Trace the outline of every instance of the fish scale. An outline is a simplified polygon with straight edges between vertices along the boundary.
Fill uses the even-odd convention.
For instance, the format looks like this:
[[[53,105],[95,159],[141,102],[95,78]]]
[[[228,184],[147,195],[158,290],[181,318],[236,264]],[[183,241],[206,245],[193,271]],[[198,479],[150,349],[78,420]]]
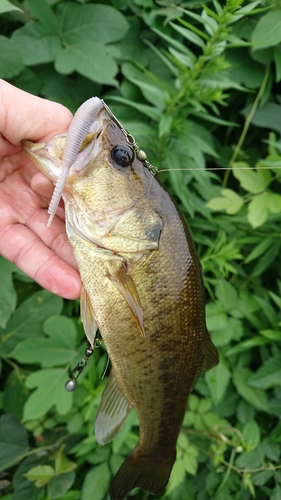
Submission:
[[[137,157],[123,168],[115,164],[112,154],[115,147],[126,142],[126,134],[104,110],[100,110],[68,175],[63,192],[66,217],[66,229],[81,276],[83,287],[82,300],[82,318],[89,341],[93,343],[97,323],[111,360],[112,370],[99,407],[95,428],[97,440],[102,444],[111,441],[122,427],[132,407],[136,409],[139,421],[139,440],[137,446],[127,458],[117,473],[110,488],[111,500],[123,500],[136,485],[156,495],[166,487],[176,456],[176,444],[186,407],[188,396],[201,373],[218,363],[218,354],[206,329],[204,289],[200,264],[189,229],[181,214],[165,189]],[[45,148],[56,150],[48,145],[42,147],[41,160],[38,145],[33,152],[29,142],[25,149],[40,169],[52,178],[50,162],[54,162],[54,170],[57,179],[58,164],[53,157],[48,161]]]

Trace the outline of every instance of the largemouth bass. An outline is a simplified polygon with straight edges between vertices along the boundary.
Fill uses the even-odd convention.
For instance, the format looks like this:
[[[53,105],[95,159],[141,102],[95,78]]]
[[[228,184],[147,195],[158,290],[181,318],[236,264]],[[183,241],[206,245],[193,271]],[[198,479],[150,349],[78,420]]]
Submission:
[[[139,421],[139,442],[118,471],[111,485],[110,494],[112,500],[122,500],[136,486],[154,494],[160,493],[166,487],[176,456],[176,444],[186,408],[187,398],[201,373],[218,364],[218,354],[206,329],[204,291],[200,264],[188,226],[167,192],[151,172],[144,154],[137,147],[133,138],[125,130],[103,102],[98,100],[98,106],[92,117],[93,121],[82,135],[76,152],[66,168],[63,160],[68,136],[56,136],[50,143],[34,144],[25,140],[24,147],[29,156],[42,172],[60,186],[65,206],[66,229],[79,269],[83,286],[81,297],[81,316],[89,342],[93,345],[98,326],[107,349],[112,366],[110,377],[101,399],[95,426],[96,439],[102,445],[112,440],[120,430],[132,408],[136,409]]]

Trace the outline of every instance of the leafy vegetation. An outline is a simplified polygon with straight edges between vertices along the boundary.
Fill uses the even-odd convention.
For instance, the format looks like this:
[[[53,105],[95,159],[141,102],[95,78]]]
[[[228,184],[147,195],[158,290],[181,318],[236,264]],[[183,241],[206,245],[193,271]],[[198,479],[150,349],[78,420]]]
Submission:
[[[190,398],[178,444],[177,460],[163,499],[175,500],[281,499],[281,288],[280,235],[281,99],[277,85],[281,78],[281,2],[229,0],[211,2],[154,0],[116,0],[99,2],[88,0],[1,0],[0,5],[0,76],[22,89],[62,103],[73,111],[90,96],[97,95],[104,98],[159,171],[159,176],[177,201],[191,228],[203,266],[208,297],[207,310],[208,328],[220,353],[220,364],[201,378]],[[67,302],[43,290],[8,262],[0,258],[0,347],[1,365],[0,486],[4,500],[107,499],[110,479],[137,441],[137,419],[134,412],[114,442],[104,447],[97,445],[93,431],[95,416],[105,381],[102,377],[108,360],[103,346],[97,350],[80,378],[74,393],[64,391],[68,371],[83,356],[86,346],[77,302]],[[148,499],[149,495],[138,492],[136,498]]]

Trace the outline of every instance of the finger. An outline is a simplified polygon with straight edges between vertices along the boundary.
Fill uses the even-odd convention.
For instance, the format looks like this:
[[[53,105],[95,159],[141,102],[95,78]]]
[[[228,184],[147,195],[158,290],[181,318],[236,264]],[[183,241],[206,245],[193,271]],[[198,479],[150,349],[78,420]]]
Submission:
[[[44,139],[48,140],[57,133],[61,133],[67,130],[72,119],[72,114],[68,109],[61,105],[32,95],[14,87],[1,79],[0,82],[0,106],[1,110],[0,117],[0,131],[6,140],[15,145],[19,145],[23,139],[29,139],[35,141]]]
[[[48,248],[36,234],[28,228],[22,225],[11,225],[1,237],[0,248],[0,253],[11,261],[16,265],[24,272],[38,282],[44,288],[53,293],[61,296],[67,299],[77,299],[80,295],[81,283],[78,271],[75,269],[63,259],[58,256],[52,249]],[[58,241],[55,245],[61,245]]]

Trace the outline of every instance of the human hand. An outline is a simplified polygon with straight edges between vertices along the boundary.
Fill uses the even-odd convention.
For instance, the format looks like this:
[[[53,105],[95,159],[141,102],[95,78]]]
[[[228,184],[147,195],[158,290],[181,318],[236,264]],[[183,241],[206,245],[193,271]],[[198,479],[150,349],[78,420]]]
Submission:
[[[44,288],[56,294],[69,299],[75,299],[79,297],[81,284],[79,275],[71,247],[66,235],[63,208],[60,206],[50,228],[47,228],[48,215],[46,210],[53,191],[53,184],[42,174],[33,165],[21,147],[21,140],[26,139],[36,142],[49,141],[54,135],[65,132],[68,128],[72,118],[71,112],[61,105],[33,96],[16,88],[0,79],[0,238],[0,254],[17,265],[20,269],[34,279]]]

